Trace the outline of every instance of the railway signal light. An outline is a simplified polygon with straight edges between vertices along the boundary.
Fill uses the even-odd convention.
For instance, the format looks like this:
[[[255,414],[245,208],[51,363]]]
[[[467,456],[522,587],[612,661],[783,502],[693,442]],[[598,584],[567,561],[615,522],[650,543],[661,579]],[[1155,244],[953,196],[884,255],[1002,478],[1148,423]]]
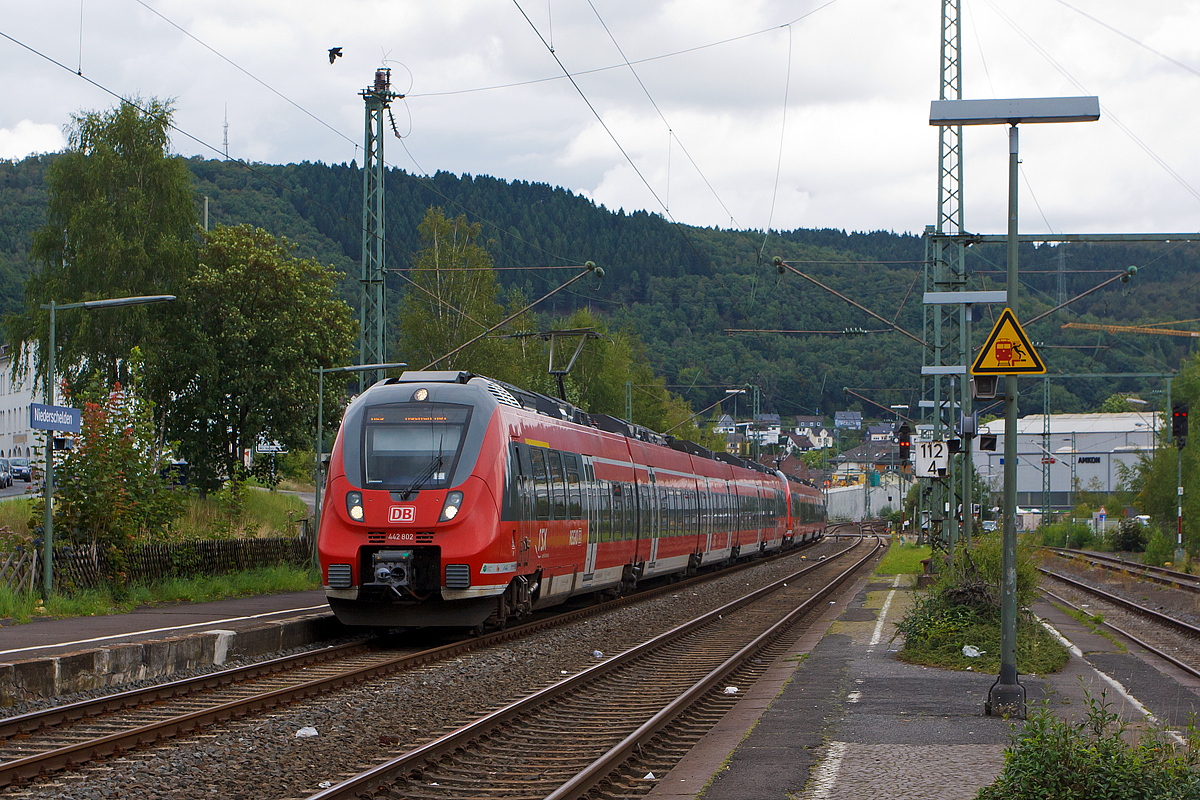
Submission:
[[[896,437],[899,447],[899,457],[901,462],[907,462],[911,460],[911,431],[908,423],[903,423],[896,432]]]
[[[1173,404],[1172,411],[1172,437],[1176,440],[1177,447],[1181,449],[1185,447],[1188,433],[1188,418],[1189,404],[1184,402]]]

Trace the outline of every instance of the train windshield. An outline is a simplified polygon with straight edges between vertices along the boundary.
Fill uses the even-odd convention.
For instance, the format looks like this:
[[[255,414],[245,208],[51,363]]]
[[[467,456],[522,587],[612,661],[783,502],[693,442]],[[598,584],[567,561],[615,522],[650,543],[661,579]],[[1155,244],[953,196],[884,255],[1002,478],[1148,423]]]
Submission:
[[[452,404],[420,403],[405,403],[370,407],[365,412],[364,449],[364,487],[408,492],[428,488],[446,488],[453,474],[466,434],[472,407]]]

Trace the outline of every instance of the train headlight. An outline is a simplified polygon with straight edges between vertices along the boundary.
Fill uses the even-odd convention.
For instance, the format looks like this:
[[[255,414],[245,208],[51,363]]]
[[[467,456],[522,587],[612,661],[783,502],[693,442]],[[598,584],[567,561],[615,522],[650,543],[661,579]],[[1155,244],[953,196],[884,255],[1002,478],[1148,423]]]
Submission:
[[[363,521],[365,514],[363,506],[363,502],[362,493],[358,491],[351,491],[346,493],[346,504],[348,513],[352,520],[359,522]]]
[[[439,517],[439,521],[448,521],[454,519],[457,515],[460,509],[463,499],[463,493],[460,491],[451,491],[447,495],[443,508]]]

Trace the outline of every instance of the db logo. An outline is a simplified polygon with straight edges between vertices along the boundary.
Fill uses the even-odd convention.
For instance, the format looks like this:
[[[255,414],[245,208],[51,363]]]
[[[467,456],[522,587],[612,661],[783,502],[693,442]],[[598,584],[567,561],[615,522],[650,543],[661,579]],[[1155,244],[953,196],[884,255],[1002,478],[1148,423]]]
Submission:
[[[408,505],[406,506],[394,506],[390,508],[389,517],[389,522],[394,523],[415,523],[416,511],[415,506]]]

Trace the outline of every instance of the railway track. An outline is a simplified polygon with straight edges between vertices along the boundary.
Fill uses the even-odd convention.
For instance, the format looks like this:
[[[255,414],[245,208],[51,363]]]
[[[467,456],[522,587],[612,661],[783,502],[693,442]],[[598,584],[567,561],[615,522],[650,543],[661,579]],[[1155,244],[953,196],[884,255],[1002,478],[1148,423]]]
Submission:
[[[1087,606],[1043,588],[1043,592],[1052,598],[1076,610],[1094,617],[1097,611],[1103,611],[1101,624],[1135,643],[1146,650],[1194,676],[1200,677],[1200,653],[1197,644],[1200,640],[1200,628],[1177,618],[1134,602],[1067,576],[1039,567],[1040,572],[1065,586],[1071,593],[1092,600]]]
[[[1200,577],[1186,573],[1124,559],[1120,557],[1102,553],[1048,547],[1044,549],[1060,557],[1110,571],[1125,574],[1162,585],[1193,593],[1200,594]]]
[[[808,612],[828,607],[827,597],[865,565],[883,544],[860,536],[857,541],[831,557],[563,680],[313,796],[310,800],[342,800],[353,797],[426,798],[518,797],[525,798],[637,797],[655,785],[650,775],[665,772],[738,700],[740,695],[795,638],[788,634]]]
[[[0,787],[19,785],[64,769],[76,769],[91,761],[119,754],[226,720],[258,713],[336,690],[520,638],[550,627],[563,625],[704,582],[767,561],[762,559],[718,573],[706,574],[589,607],[575,609],[501,631],[431,648],[386,649],[378,642],[363,640],[143,689],[129,691],[0,720]],[[774,558],[794,556],[797,550]]]

